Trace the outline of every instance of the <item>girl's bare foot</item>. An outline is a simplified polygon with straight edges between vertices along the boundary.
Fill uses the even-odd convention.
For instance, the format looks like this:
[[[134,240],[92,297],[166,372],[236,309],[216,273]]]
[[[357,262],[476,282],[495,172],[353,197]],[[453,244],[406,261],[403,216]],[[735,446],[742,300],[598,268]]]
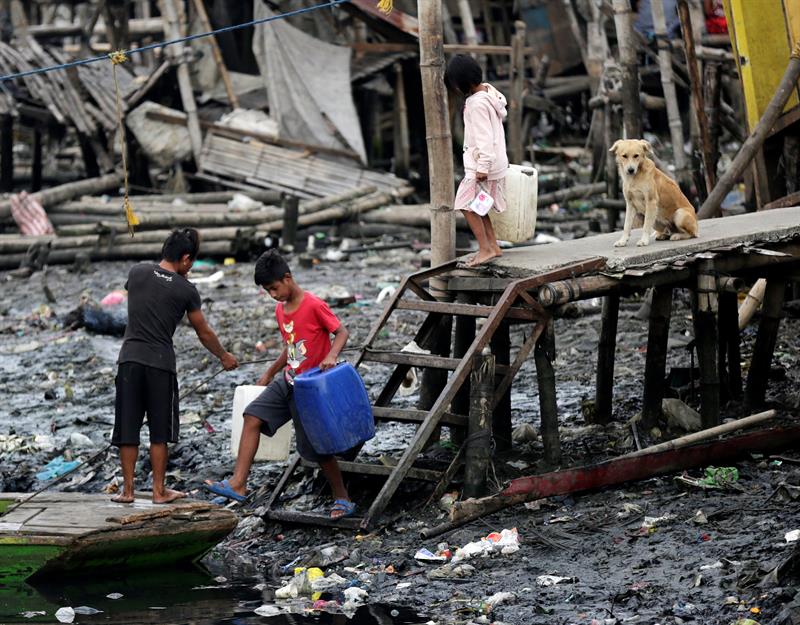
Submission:
[[[471,259],[464,266],[471,268],[479,266],[487,263],[493,259],[497,257],[502,255],[502,252],[496,252],[493,250],[486,252],[479,252]]]
[[[118,503],[133,503],[135,499],[134,495],[123,492],[111,498],[112,501]]]
[[[171,503],[179,499],[187,497],[186,493],[170,489],[164,489],[164,491],[157,494],[154,490],[152,501],[156,504],[164,504]]]

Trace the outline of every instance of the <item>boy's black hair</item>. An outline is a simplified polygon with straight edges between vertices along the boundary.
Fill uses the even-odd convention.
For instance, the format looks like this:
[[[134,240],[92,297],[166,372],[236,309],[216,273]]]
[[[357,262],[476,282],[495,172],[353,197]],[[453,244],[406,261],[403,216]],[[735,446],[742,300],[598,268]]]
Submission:
[[[481,84],[483,80],[483,76],[481,67],[475,59],[468,55],[459,54],[452,57],[448,63],[446,68],[444,80],[448,88],[459,92],[465,96],[469,95],[472,88]]]
[[[289,265],[276,249],[270,249],[262,254],[256,262],[254,272],[254,280],[256,285],[261,286],[266,286],[274,282],[284,278],[286,274],[292,274]]]
[[[163,259],[172,262],[180,261],[183,256],[188,254],[191,260],[195,260],[199,252],[199,234],[197,230],[193,228],[183,228],[172,231],[163,244],[161,255]]]

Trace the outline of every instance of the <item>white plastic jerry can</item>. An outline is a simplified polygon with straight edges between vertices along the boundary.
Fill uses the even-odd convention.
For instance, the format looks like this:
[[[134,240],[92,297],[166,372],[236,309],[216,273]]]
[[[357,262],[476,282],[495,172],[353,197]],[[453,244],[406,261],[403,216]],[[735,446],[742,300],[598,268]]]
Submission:
[[[274,436],[269,437],[261,434],[258,449],[254,461],[279,461],[288,459],[291,440],[294,431],[292,422],[290,421],[277,430]],[[242,385],[236,387],[233,401],[231,431],[231,453],[235,459],[237,455],[243,426],[243,413],[248,404],[258,397],[260,393],[264,391],[266,387],[253,385]]]
[[[537,172],[535,168],[530,166],[510,165],[506,178],[506,209],[503,213],[491,212],[490,217],[498,240],[502,240],[517,243],[529,240],[534,235],[537,216],[537,205],[538,185]]]

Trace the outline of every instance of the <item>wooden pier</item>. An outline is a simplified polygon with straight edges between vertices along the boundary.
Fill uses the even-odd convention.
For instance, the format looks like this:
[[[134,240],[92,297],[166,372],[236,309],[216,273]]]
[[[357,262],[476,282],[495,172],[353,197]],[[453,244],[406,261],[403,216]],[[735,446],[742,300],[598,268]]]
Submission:
[[[511,412],[509,388],[525,360],[532,354],[536,365],[545,460],[555,467],[561,462],[554,366],[556,345],[553,317],[558,306],[578,300],[604,296],[597,374],[597,421],[608,422],[611,418],[617,320],[620,298],[652,288],[646,365],[643,374],[643,418],[648,425],[660,418],[673,290],[684,287],[692,292],[693,318],[700,371],[701,415],[706,429],[720,423],[720,396],[737,397],[742,391],[736,292],[762,277],[768,282],[753,358],[746,383],[746,400],[752,408],[763,404],[786,284],[794,276],[800,261],[800,206],[703,221],[699,239],[652,242],[648,247],[612,247],[619,235],[613,232],[578,240],[509,250],[493,264],[478,270],[459,270],[455,261],[414,274],[405,279],[373,327],[357,362],[389,363],[396,367],[374,403],[376,420],[418,423],[418,428],[395,467],[381,467],[387,480],[363,518],[345,520],[347,525],[374,526],[404,478],[438,481],[435,492],[442,492],[464,458],[484,458],[474,447],[485,443],[490,432],[498,446],[510,445]],[[428,410],[410,410],[391,407],[392,400],[411,367],[449,371],[448,379]],[[412,339],[421,347],[435,350],[432,354],[374,349],[377,336],[394,313],[412,309],[428,315]],[[414,462],[440,425],[458,431],[453,440],[465,441],[451,468],[439,474],[414,468]],[[331,523],[322,517],[271,509],[296,465],[290,466],[270,501],[268,516],[285,521]],[[526,324],[530,328],[511,362],[510,324]],[[436,300],[428,287],[430,280],[444,281],[453,302]],[[347,471],[375,474],[374,466],[350,461]],[[471,492],[480,491],[480,471],[469,471]],[[485,398],[486,371],[494,378],[494,397]],[[483,392],[469,392],[470,376]],[[491,409],[490,424],[485,420],[487,401]]]

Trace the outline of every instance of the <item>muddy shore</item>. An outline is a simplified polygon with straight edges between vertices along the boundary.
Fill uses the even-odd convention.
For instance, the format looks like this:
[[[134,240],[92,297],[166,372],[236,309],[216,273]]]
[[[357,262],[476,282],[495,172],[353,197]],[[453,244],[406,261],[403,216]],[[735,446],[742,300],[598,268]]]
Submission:
[[[369,535],[343,530],[306,529],[262,523],[257,502],[243,511],[241,527],[211,555],[213,560],[235,562],[238,568],[265,581],[265,601],[292,576],[283,574],[286,564],[313,564],[323,545],[337,544],[344,559],[323,568],[368,591],[367,601],[406,605],[437,622],[572,623],[732,623],[748,617],[761,624],[800,623],[800,610],[781,616],[795,598],[800,564],[785,567],[764,582],[763,578],[795,552],[783,535],[800,527],[799,505],[779,485],[800,483],[797,463],[758,457],[739,463],[736,488],[700,492],[668,476],[602,492],[550,499],[533,510],[520,505],[426,542],[419,537],[419,529],[442,522],[446,513],[433,506],[420,510],[431,490],[413,483],[400,489],[387,513],[390,525]],[[130,263],[97,263],[84,275],[63,267],[50,268],[47,283],[57,302],[47,303],[40,273],[26,281],[10,280],[0,272],[0,335],[0,489],[27,493],[43,485],[34,476],[54,457],[85,459],[107,444],[113,420],[115,362],[121,339],[80,330],[64,331],[62,322],[84,293],[96,301],[123,285]],[[629,422],[640,408],[647,324],[636,316],[641,300],[627,299],[620,314],[613,423],[606,427],[586,424],[582,409],[593,396],[597,340],[600,324],[599,307],[588,302],[574,316],[556,320],[559,416],[563,432],[565,466],[596,461],[632,450]],[[168,474],[171,487],[196,490],[204,479],[225,477],[230,470],[230,405],[235,385],[255,382],[265,363],[218,376],[182,403],[181,442],[173,449]],[[205,313],[227,348],[246,361],[275,357],[278,347],[273,302],[252,283],[252,263],[221,267],[223,280],[199,286]],[[358,346],[382,307],[374,302],[379,292],[419,266],[419,257],[408,249],[295,268],[298,283],[320,295],[341,296],[333,286],[342,286],[358,301],[334,309],[351,331],[350,347]],[[431,579],[428,574],[440,565],[420,563],[413,556],[423,546],[434,552],[443,540],[453,549],[493,532],[517,527],[521,547],[516,553],[468,560],[474,570],[461,579]],[[798,408],[798,321],[788,317],[781,327],[768,400],[792,415]],[[190,389],[217,371],[217,361],[203,350],[190,327],[182,325],[175,336],[181,390]],[[495,458],[492,478],[499,482],[541,469],[541,442],[529,441]],[[513,423],[538,425],[538,402],[533,361],[527,362],[513,387]],[[91,492],[110,490],[121,480],[114,453],[103,462],[76,474],[59,488]],[[690,366],[686,345],[691,339],[688,297],[680,294],[673,312],[668,366]],[[328,499],[323,480],[310,471],[287,492],[287,506],[324,511]],[[410,431],[407,426],[384,425],[363,452],[369,460],[401,453]],[[420,319],[411,312],[390,327],[384,342],[399,345]],[[350,491],[361,507],[368,506],[380,483],[359,478],[350,481]],[[250,482],[255,489],[275,482],[283,467],[278,462],[256,466]],[[378,393],[387,369],[377,365],[362,372],[370,392]],[[450,458],[446,438],[425,455],[432,465]],[[745,331],[741,358],[746,364],[755,338],[753,326]],[[140,489],[148,488],[149,468],[143,452],[139,463]],[[486,599],[502,591],[514,593],[488,611]],[[278,604],[298,611],[311,605],[310,597]],[[738,404],[724,409],[725,417],[742,416],[747,411]],[[567,579],[550,586],[539,586],[548,574]],[[644,529],[645,517],[668,517]]]

